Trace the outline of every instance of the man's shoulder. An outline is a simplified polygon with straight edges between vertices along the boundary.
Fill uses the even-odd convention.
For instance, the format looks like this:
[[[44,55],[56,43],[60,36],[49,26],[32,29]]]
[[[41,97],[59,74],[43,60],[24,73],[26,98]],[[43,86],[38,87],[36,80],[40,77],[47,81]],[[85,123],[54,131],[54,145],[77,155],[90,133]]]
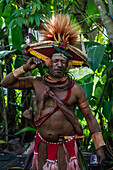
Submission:
[[[75,82],[72,89],[74,94],[77,95],[79,95],[82,94],[80,95],[84,94],[84,90],[82,88],[79,84]]]
[[[82,88],[81,87],[78,83],[74,82],[73,88],[74,90],[78,90]]]
[[[34,76],[34,79],[38,81],[42,81],[42,77],[36,76]]]
[[[44,81],[43,80],[42,77],[36,76],[32,76],[33,81],[36,81],[40,83]]]
[[[42,77],[36,76],[28,76],[24,78],[28,81],[35,81],[42,82]]]

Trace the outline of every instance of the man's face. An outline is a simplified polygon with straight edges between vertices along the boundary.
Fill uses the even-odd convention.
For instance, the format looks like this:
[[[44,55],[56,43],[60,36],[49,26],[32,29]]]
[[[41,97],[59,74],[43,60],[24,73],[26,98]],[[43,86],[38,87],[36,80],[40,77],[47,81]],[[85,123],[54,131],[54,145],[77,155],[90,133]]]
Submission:
[[[51,60],[51,64],[49,68],[49,73],[52,77],[57,78],[62,78],[64,76],[66,67],[67,65],[67,59],[63,57],[60,55],[55,54],[55,55],[52,56]]]

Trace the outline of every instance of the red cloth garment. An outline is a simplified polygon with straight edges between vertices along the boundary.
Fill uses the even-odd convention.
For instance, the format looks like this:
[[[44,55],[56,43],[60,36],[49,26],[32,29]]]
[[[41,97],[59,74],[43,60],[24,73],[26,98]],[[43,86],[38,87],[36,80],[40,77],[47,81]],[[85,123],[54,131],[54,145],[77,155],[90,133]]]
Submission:
[[[73,135],[70,139],[62,141],[56,142],[56,143],[45,141],[41,136],[37,130],[35,141],[35,145],[34,154],[37,155],[38,158],[38,146],[41,141],[45,143],[46,144],[48,149],[48,153],[47,162],[51,162],[50,163],[55,165],[57,162],[57,154],[58,146],[61,145],[63,146],[66,156],[67,156],[66,149],[66,147],[69,153],[70,159],[70,161],[69,162],[65,161],[67,162],[67,166],[68,168],[70,164],[70,166],[72,165],[73,167],[76,166],[76,170],[78,170],[77,165],[78,167],[78,163],[77,158],[75,154],[75,140],[77,136],[78,135]],[[73,162],[75,162],[75,166],[74,164]]]

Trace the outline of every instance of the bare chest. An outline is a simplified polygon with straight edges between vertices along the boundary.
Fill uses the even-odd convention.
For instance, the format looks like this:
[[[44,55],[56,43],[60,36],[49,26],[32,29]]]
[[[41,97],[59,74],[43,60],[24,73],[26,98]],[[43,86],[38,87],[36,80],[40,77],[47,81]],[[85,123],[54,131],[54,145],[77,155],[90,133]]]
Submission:
[[[40,102],[43,100],[45,107],[55,107],[56,105],[56,100],[49,95],[49,94],[51,90],[46,86],[45,85],[43,82],[40,82],[40,84],[36,82],[34,85],[34,88],[37,101],[37,105],[40,105]],[[65,90],[63,90],[53,89],[52,91],[57,98],[61,101],[65,101],[63,100],[67,99],[66,104],[71,107],[71,106],[76,104],[77,100],[76,96],[73,93],[73,87],[70,91],[70,95],[69,93],[69,89]]]

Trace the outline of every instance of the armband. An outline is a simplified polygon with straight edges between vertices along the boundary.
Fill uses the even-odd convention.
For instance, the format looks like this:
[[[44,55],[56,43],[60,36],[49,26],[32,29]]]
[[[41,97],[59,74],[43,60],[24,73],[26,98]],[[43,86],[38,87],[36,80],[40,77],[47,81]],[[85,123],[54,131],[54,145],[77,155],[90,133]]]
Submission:
[[[24,80],[23,76],[19,82],[19,88],[20,90],[25,89],[25,78]]]
[[[92,137],[94,145],[96,150],[100,147],[102,146],[106,146],[105,145],[101,132],[97,132],[93,134],[92,133]]]
[[[23,70],[23,66],[22,66],[17,69],[13,71],[13,74],[15,78],[17,78],[21,76],[21,75],[26,73],[24,69]]]
[[[78,104],[79,109],[82,109],[88,107],[86,106],[90,106],[89,105],[88,101],[86,101],[80,104]]]

